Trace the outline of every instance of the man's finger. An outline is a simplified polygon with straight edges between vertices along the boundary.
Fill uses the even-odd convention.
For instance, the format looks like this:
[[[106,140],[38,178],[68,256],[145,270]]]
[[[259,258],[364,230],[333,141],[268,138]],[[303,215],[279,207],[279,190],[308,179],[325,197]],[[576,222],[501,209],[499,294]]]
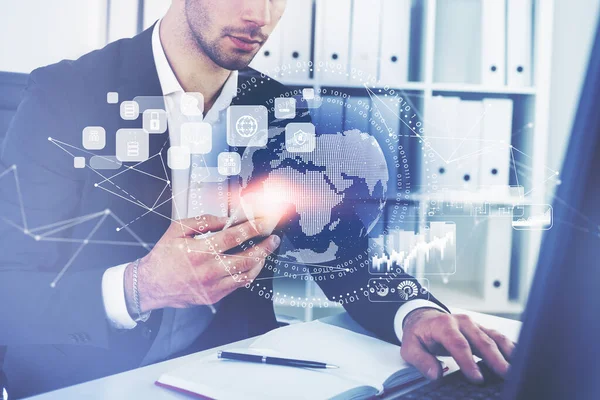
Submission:
[[[456,361],[464,375],[471,381],[475,383],[482,383],[484,378],[474,360],[470,344],[458,328],[458,324],[439,330],[432,330],[433,339],[444,346],[444,347]]]
[[[460,330],[468,340],[477,355],[482,358],[487,365],[497,374],[503,377],[507,375],[509,365],[500,351],[495,341],[475,324],[469,317],[460,315],[462,316],[457,316],[459,319]]]
[[[415,367],[418,370],[426,377],[431,380],[439,379],[443,373],[442,367],[436,357],[430,353],[422,344],[416,336],[412,335],[408,335],[408,337],[403,338],[401,350],[401,355],[404,360]]]
[[[512,341],[502,334],[492,329],[489,329],[482,326],[478,326],[482,330],[495,341],[503,355],[506,360],[510,361],[514,350],[516,345]]]
[[[272,229],[265,225],[262,220],[259,219],[254,221],[248,221],[236,226],[217,233],[212,237],[210,239],[217,252],[223,252],[232,249],[253,238],[263,236],[267,236],[272,233]]]
[[[225,285],[230,284],[237,287],[241,287],[246,283],[254,280],[263,268],[266,258],[276,250],[280,243],[280,239],[277,235],[272,235],[249,249],[237,254],[227,256],[227,265],[231,269],[228,271],[223,271],[223,279]]]
[[[203,233],[219,231],[224,227],[227,221],[227,217],[219,217],[211,215],[203,215],[195,218],[191,218],[179,220],[172,223],[169,229],[175,236],[173,237],[192,237],[203,234]]]

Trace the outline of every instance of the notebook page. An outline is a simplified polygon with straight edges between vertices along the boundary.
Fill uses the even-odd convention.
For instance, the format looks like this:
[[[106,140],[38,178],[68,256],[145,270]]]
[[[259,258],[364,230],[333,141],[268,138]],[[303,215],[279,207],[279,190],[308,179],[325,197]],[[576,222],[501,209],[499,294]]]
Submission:
[[[203,360],[192,362],[161,376],[158,382],[170,386],[199,394],[203,396],[221,400],[234,399],[265,400],[278,399],[321,399],[334,397],[345,392],[363,393],[362,398],[375,394],[374,388],[363,387],[360,391],[355,383],[317,370],[223,360],[218,360],[216,353]]]
[[[294,324],[268,332],[253,343],[249,348],[267,348],[278,352],[283,357],[304,359],[338,365],[340,369],[327,370],[327,373],[347,377],[358,381],[381,390],[386,379],[400,370],[411,367],[400,357],[400,347],[386,342],[318,321],[306,323]]]

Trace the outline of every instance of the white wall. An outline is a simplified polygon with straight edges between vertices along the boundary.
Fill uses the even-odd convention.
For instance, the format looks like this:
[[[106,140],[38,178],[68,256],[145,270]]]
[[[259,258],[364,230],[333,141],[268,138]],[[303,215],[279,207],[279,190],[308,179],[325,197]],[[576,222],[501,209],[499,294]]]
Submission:
[[[107,0],[0,0],[0,71],[29,72],[37,67],[53,63],[65,58],[76,58],[90,51],[103,46],[106,38],[106,14]]]
[[[548,165],[551,169],[560,171],[569,137],[587,67],[590,49],[593,44],[600,7],[600,0],[555,0],[555,14],[553,46],[550,116],[550,135],[548,161]]]

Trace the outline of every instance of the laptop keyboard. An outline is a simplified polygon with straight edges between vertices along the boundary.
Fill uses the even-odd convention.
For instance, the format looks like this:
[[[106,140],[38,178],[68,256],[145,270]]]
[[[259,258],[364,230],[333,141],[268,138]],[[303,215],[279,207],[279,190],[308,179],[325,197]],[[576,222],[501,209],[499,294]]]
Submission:
[[[504,383],[503,379],[494,374],[482,361],[478,365],[484,377],[484,385],[476,385],[469,383],[459,370],[445,377],[438,381],[430,383],[414,390],[398,398],[405,400],[453,400],[457,399],[466,400],[500,399]]]

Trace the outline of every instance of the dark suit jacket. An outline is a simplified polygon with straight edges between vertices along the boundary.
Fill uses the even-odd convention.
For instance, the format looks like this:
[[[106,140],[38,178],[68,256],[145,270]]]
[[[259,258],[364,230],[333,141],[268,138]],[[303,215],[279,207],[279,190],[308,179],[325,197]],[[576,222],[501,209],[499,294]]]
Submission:
[[[52,390],[138,367],[153,341],[161,319],[161,312],[154,312],[148,322],[128,331],[114,331],[107,322],[101,292],[102,275],[107,268],[131,261],[148,253],[142,246],[117,246],[101,242],[81,246],[81,242],[94,229],[93,241],[115,240],[115,228],[120,225],[110,216],[99,225],[102,216],[60,232],[62,240],[38,241],[9,224],[0,223],[0,346],[8,346],[4,367],[14,396],[19,397]],[[112,194],[93,186],[104,179],[88,169],[74,169],[72,157],[49,141],[48,136],[74,155],[84,155],[67,145],[81,146],[82,128],[92,125],[103,126],[107,133],[106,151],[96,154],[114,155],[116,131],[121,128],[141,127],[141,121],[122,121],[119,115],[119,105],[107,104],[107,92],[119,92],[121,102],[139,96],[162,96],[151,46],[152,29],[134,38],[115,42],[76,61],[66,61],[36,70],[31,75],[28,87],[2,147],[1,162],[5,168],[16,164],[26,218],[23,222],[17,187],[10,178],[1,183],[0,211],[5,220],[30,229],[109,209],[125,223],[134,220],[143,213],[136,201],[152,205],[164,187],[164,182],[136,172],[128,171],[103,184]],[[261,334],[277,326],[272,302],[244,289],[239,289],[224,299],[214,320],[188,352],[194,351]],[[386,340],[397,341],[393,329],[393,318],[399,304],[370,303],[365,297],[345,307],[354,319]],[[156,243],[168,227],[170,220],[151,212],[130,227],[146,243]],[[338,296],[366,285],[368,277],[366,270],[319,284],[328,296]],[[236,97],[233,104],[264,104],[286,90],[278,83],[269,79],[260,90]],[[166,161],[169,133],[151,136],[151,155],[162,152]],[[151,174],[164,177],[165,172],[158,156],[140,167]],[[49,285],[66,265],[71,265],[54,289]],[[257,72],[249,69],[240,74],[240,86],[250,76],[257,76]],[[172,209],[169,201],[156,211],[168,216]],[[117,240],[136,242],[124,229]],[[265,285],[271,287],[271,281],[265,279]],[[115,171],[104,171],[110,176]]]

